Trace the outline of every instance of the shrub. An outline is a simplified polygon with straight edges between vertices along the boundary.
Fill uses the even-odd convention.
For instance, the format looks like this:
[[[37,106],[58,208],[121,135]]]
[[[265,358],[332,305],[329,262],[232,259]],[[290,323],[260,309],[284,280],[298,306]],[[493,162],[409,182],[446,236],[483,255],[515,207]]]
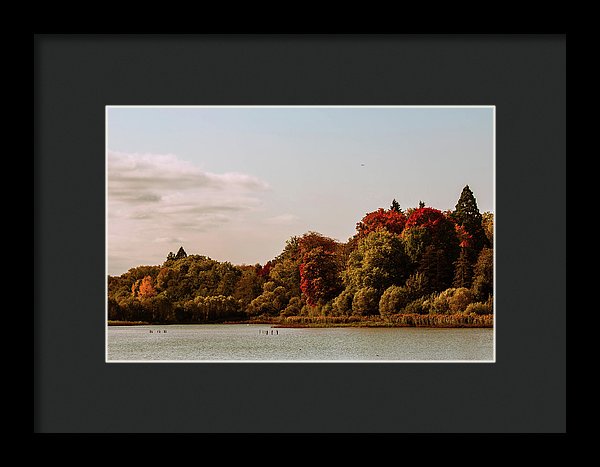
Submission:
[[[423,296],[427,294],[428,286],[428,281],[426,276],[422,273],[416,272],[418,273],[413,274],[406,280],[405,287],[409,291],[410,295],[413,300]]]
[[[452,294],[454,289],[446,289],[430,299],[430,313],[443,314],[449,313],[450,309],[449,300]]]
[[[297,296],[293,296],[290,300],[286,308],[281,312],[281,316],[291,316],[300,314],[302,306],[301,298]]]
[[[465,311],[469,304],[473,302],[473,293],[467,288],[462,287],[460,288],[456,288],[453,293],[448,299],[449,309],[451,313],[459,313]]]
[[[404,309],[404,313],[409,314],[425,314],[429,313],[428,301],[423,297],[417,299],[410,302]]]
[[[364,287],[359,289],[354,296],[352,303],[352,310],[354,314],[363,315],[371,315],[378,314],[378,306],[379,298],[377,290],[372,287]]]
[[[491,304],[492,303],[475,302],[468,305],[465,311],[468,315],[472,313],[479,315],[487,315],[493,313],[493,308]]]
[[[345,289],[342,293],[335,298],[332,304],[333,312],[339,315],[347,315],[351,314],[352,310],[352,304],[354,296],[354,292],[349,289]]]
[[[405,307],[410,301],[410,295],[409,290],[405,287],[401,287],[393,285],[386,289],[382,295],[379,302],[379,310],[380,314],[385,315],[396,314],[402,312]]]
[[[436,295],[431,301],[430,312],[441,314],[453,314],[463,312],[465,312],[467,307],[473,300],[473,294],[468,288],[449,288]]]

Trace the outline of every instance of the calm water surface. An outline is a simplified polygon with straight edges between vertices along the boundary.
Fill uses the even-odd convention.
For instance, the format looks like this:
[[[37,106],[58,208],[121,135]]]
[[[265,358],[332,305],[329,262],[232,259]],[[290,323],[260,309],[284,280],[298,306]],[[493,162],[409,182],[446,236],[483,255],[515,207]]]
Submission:
[[[268,361],[294,360],[307,361],[332,360],[493,360],[493,330],[488,328],[460,329],[408,328],[272,328],[267,325],[253,325],[239,324],[218,325],[108,326],[108,361],[142,360],[147,361],[181,360],[192,361],[236,360]]]

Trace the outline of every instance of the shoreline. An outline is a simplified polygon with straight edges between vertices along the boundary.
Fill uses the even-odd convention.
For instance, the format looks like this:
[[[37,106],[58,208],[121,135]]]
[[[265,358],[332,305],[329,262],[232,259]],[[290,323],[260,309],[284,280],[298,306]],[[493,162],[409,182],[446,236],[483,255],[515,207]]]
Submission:
[[[169,325],[220,324],[241,324],[268,325],[272,328],[322,328],[345,327],[378,328],[396,328],[400,327],[429,328],[494,328],[493,315],[466,315],[462,314],[446,315],[426,315],[407,314],[386,318],[330,317],[310,317],[304,316],[283,318],[279,317],[248,320],[195,323],[167,323],[139,321],[108,321],[107,326],[132,326],[153,325],[162,326]]]

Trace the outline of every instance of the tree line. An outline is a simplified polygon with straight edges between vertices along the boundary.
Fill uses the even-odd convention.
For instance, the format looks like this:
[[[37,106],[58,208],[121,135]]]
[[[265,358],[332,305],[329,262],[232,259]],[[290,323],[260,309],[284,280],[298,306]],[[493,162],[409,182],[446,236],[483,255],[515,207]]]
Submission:
[[[493,216],[491,212],[480,213],[473,193],[467,185],[462,191],[454,210],[441,211],[420,202],[418,206],[404,211],[395,198],[388,209],[380,208],[367,214],[356,224],[356,234],[343,243],[316,232],[310,232],[288,239],[281,253],[263,265],[234,265],[229,262],[220,262],[203,255],[188,255],[182,247],[176,253],[170,252],[162,265],[134,267],[120,276],[108,276],[108,319],[116,321],[144,321],[160,323],[200,323],[298,316],[349,316],[368,317],[377,316],[394,321],[403,315],[446,314],[487,315],[493,313]]]

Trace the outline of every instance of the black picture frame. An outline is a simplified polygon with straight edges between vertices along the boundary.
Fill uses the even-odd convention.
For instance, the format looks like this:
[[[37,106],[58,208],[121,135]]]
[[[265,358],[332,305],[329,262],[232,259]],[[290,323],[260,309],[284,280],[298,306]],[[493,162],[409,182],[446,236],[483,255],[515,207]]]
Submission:
[[[447,433],[566,432],[566,35],[37,35],[34,42],[34,432],[62,432],[321,433]],[[106,105],[496,105],[496,364],[484,364],[141,364],[105,364],[105,158],[104,109]]]

